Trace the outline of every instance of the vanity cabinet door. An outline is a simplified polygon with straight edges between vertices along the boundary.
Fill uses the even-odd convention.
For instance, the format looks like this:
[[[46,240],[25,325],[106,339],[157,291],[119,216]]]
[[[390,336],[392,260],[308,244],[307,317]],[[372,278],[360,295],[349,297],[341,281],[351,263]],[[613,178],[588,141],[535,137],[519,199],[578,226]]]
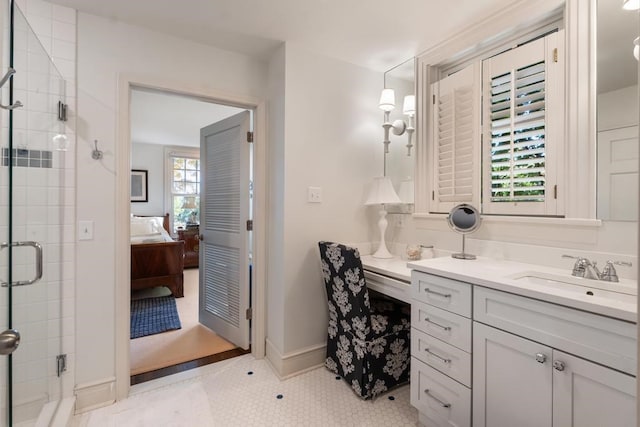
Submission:
[[[548,347],[476,322],[474,322],[473,329],[473,427],[502,427],[507,426],[530,427],[544,427],[552,425],[552,349]]]
[[[635,378],[603,366],[554,350],[553,391],[553,426],[598,427],[605,426],[636,427],[636,403]]]

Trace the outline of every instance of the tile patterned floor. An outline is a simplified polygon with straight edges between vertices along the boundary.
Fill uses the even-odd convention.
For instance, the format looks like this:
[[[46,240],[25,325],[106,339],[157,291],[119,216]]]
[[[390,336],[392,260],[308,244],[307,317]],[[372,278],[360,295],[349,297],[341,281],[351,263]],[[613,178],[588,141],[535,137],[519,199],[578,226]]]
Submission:
[[[172,376],[148,382],[132,387],[130,397],[113,405],[76,416],[71,425],[75,427],[181,426],[198,427],[221,426],[227,427],[238,426],[306,426],[366,427],[417,426],[417,412],[409,403],[409,385],[397,388],[373,401],[361,401],[342,380],[336,380],[335,376],[324,368],[317,369],[284,381],[277,379],[266,360],[255,360],[250,354]]]

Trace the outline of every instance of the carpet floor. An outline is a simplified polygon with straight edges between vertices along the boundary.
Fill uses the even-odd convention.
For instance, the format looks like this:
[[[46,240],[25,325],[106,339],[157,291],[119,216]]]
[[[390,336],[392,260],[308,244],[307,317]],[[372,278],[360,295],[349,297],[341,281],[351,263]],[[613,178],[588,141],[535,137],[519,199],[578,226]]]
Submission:
[[[184,297],[176,299],[177,308],[182,325],[182,329],[171,331],[130,340],[130,359],[131,375],[135,375],[190,361],[229,350],[234,349],[235,345],[229,342],[198,322],[198,269],[187,269],[184,273]],[[144,291],[143,298],[152,295],[165,295],[168,290],[160,288],[152,290]],[[133,300],[141,295],[132,295]]]

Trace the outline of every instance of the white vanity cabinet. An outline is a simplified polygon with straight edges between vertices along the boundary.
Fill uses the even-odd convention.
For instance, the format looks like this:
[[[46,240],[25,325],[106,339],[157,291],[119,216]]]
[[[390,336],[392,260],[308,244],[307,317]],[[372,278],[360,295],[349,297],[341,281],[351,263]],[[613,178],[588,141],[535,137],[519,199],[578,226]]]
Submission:
[[[567,426],[592,427],[603,426],[635,426],[635,377],[629,374],[635,373],[635,325],[629,323],[485,288],[474,287],[473,362],[473,427],[520,426],[524,427]],[[601,366],[600,362],[616,368]]]
[[[411,403],[418,409],[420,425],[431,427],[447,426],[452,427],[567,427],[636,426],[636,323],[494,288],[488,279],[475,279],[470,276],[463,281],[442,276],[450,274],[454,277],[460,273],[453,272],[437,275],[414,270],[412,274],[412,328]]]
[[[412,278],[411,387],[411,403],[420,411],[420,424],[431,427],[464,427],[471,425],[471,324],[472,288],[470,284],[420,272],[412,271]]]

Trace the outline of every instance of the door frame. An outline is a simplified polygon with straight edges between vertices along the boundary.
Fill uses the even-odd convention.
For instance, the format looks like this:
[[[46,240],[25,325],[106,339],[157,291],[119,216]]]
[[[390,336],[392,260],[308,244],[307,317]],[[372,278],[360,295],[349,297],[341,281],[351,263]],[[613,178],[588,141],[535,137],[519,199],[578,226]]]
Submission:
[[[254,199],[254,227],[251,299],[252,303],[251,354],[258,359],[265,357],[266,335],[266,259],[267,235],[266,231],[267,217],[267,163],[266,108],[264,100],[244,95],[222,92],[211,88],[190,85],[184,81],[171,80],[154,78],[146,75],[120,74],[118,81],[118,91],[117,134],[119,143],[115,144],[116,169],[115,210],[115,259],[116,263],[115,280],[115,347],[116,399],[120,400],[128,397],[130,386],[130,360],[129,356],[130,326],[130,195],[130,166],[131,157],[130,114],[131,92],[132,88],[149,89],[191,97],[227,105],[254,110]]]

